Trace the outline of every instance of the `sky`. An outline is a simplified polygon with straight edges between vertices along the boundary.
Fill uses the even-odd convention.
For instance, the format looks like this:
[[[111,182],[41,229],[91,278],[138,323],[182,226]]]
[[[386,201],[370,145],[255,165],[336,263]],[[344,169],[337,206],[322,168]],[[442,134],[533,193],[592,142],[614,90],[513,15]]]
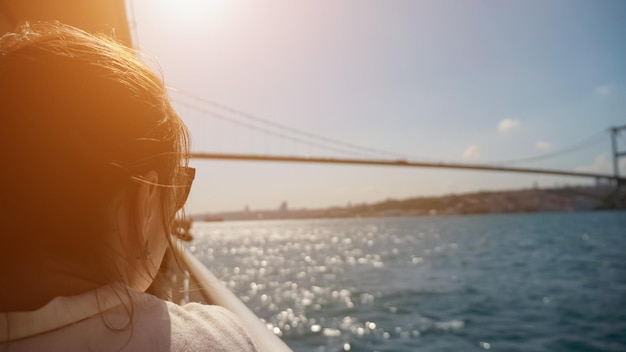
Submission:
[[[521,166],[609,173],[613,172],[609,127],[626,125],[626,1],[402,1],[346,0],[342,1],[232,0],[126,0],[135,47],[141,50],[147,62],[162,74],[175,107],[191,131],[193,152],[268,154],[329,157],[355,157],[342,151],[346,144],[372,149],[394,154],[367,154],[371,157],[428,161],[491,163],[549,155],[574,146],[573,151],[540,161],[511,164]],[[291,208],[314,208],[431,195],[575,184],[590,184],[593,180],[574,178],[474,171],[314,164],[199,160],[190,161],[198,172],[186,210],[191,213],[252,209],[276,209],[285,200]],[[303,135],[307,133],[342,143],[331,146]],[[626,130],[617,142],[626,151]],[[622,172],[626,173],[626,160],[622,160]]]

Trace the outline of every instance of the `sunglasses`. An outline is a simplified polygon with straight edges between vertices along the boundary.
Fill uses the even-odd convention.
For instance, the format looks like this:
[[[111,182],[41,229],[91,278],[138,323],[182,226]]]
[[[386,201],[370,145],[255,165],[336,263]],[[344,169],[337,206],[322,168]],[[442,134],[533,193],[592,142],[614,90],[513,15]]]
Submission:
[[[176,210],[180,210],[184,205],[189,195],[192,184],[195,177],[196,172],[195,168],[189,167],[181,167],[180,178],[176,185]]]

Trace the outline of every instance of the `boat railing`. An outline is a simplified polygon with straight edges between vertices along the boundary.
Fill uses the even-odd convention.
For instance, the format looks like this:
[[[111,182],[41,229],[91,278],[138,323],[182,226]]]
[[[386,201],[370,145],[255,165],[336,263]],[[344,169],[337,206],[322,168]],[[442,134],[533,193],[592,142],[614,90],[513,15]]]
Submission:
[[[192,254],[185,249],[180,241],[172,247],[167,255],[161,270],[149,292],[162,298],[167,299],[179,304],[194,302],[221,306],[229,310],[237,316],[243,324],[244,328],[255,342],[260,351],[274,352],[291,351],[289,347],[264,324],[258,316],[254,313],[203,264]],[[178,258],[179,263],[173,258]]]

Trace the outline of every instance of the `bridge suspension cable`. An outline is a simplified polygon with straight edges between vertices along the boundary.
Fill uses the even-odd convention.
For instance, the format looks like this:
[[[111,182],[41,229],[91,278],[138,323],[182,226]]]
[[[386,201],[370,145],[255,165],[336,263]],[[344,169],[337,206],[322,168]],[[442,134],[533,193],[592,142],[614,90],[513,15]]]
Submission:
[[[195,110],[211,117],[222,120],[264,133],[296,142],[319,148],[325,149],[331,151],[362,157],[366,157],[370,155],[339,148],[315,142],[309,141],[288,135],[241,121],[213,111],[199,107],[189,103],[173,99],[178,104]]]
[[[179,99],[171,99],[176,103],[197,111],[205,115],[222,120],[264,133],[296,142],[330,151],[342,153],[347,155],[367,158],[374,155],[378,157],[383,156],[403,160],[434,160],[431,158],[421,157],[374,148],[366,147],[326,137],[281,124],[231,107],[207,98],[201,97],[181,89],[170,88],[171,91],[193,100],[196,104]],[[550,159],[591,147],[603,141],[606,130],[602,130],[580,141],[569,146],[550,153],[521,158],[499,161],[485,162],[481,164],[497,166],[533,162]],[[209,109],[206,106],[226,112],[255,123],[243,121]],[[268,127],[261,127],[253,123],[261,124]],[[205,107],[195,105],[198,103],[204,105]],[[620,139],[625,136],[619,135]]]
[[[502,161],[490,162],[488,164],[495,165],[518,164],[516,163],[533,162],[549,159],[566,154],[578,151],[598,144],[604,141],[604,137],[606,137],[607,130],[602,130],[582,140],[567,147],[561,149],[554,152],[523,158],[514,159]]]
[[[374,155],[381,156],[385,156],[394,158],[427,160],[433,158],[421,157],[374,148],[367,147],[330,138],[308,132],[282,124],[277,123],[267,119],[230,107],[207,98],[200,97],[184,90],[172,88],[172,91],[180,94],[186,97],[220,110],[226,111],[240,117],[280,130],[313,140],[318,141],[315,145],[319,147],[321,143],[331,144],[352,150],[357,151],[360,156],[370,156]],[[215,116],[213,112],[184,102],[178,99],[173,99],[174,101],[185,105],[200,112],[211,114]],[[299,139],[293,137],[290,139],[305,143],[305,139]],[[352,155],[356,153],[343,148],[342,152],[346,152]],[[286,135],[280,133],[280,136],[285,137]],[[249,128],[254,125],[245,125]],[[267,129],[263,131],[269,133]],[[229,121],[238,121],[234,119]]]

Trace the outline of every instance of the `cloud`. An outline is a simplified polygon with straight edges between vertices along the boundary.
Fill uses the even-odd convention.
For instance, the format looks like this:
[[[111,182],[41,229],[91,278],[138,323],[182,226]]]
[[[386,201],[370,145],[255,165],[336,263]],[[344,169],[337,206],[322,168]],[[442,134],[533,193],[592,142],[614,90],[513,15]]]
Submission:
[[[579,172],[600,173],[609,174],[613,174],[613,162],[612,158],[609,158],[606,153],[604,153],[597,156],[592,164],[587,166],[580,166],[575,169]],[[619,162],[620,174],[624,174],[626,171],[626,159],[622,158]]]
[[[501,120],[498,125],[498,131],[501,133],[506,133],[515,129],[519,127],[520,125],[520,121],[515,119],[508,118],[504,118],[506,119]]]
[[[612,92],[612,86],[607,84],[604,85],[596,86],[594,90],[597,95],[603,96],[607,96],[611,94]]]
[[[535,145],[538,150],[545,151],[549,150],[552,148],[552,144],[549,142],[542,141],[538,141]]]
[[[477,145],[470,145],[463,153],[464,158],[469,159],[476,159],[480,157],[480,153],[479,148]]]
[[[582,172],[605,173],[611,173],[613,170],[612,164],[605,153],[604,153],[597,156],[594,161],[592,165],[584,166],[580,166],[576,168],[576,171]]]

